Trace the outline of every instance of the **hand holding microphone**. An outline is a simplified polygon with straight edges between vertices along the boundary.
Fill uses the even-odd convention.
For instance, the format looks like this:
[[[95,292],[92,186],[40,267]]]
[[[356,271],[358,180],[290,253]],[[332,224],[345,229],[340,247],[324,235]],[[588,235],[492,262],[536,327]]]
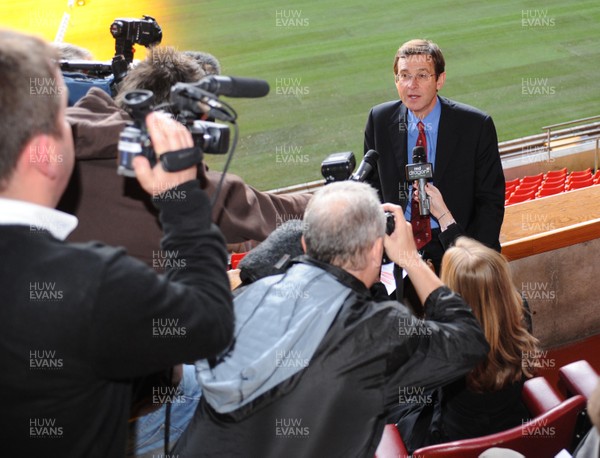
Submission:
[[[422,216],[428,216],[430,213],[430,201],[425,189],[427,183],[427,179],[431,179],[433,176],[433,167],[431,163],[426,162],[426,154],[423,146],[415,146],[413,150],[413,164],[406,165],[406,177],[407,181],[412,182],[417,181],[419,208],[419,214]]]

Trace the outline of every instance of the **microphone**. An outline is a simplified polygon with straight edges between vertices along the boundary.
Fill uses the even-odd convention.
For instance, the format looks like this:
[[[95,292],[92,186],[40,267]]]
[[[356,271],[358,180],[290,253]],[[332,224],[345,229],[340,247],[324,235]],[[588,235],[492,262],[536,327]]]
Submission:
[[[349,180],[359,182],[363,182],[371,175],[373,171],[376,167],[379,156],[378,152],[372,149],[365,154],[363,159],[359,165],[358,169],[350,176]]]
[[[193,85],[198,88],[216,95],[222,95],[237,98],[256,98],[266,96],[269,92],[270,88],[268,82],[264,80],[248,78],[212,75],[203,78]]]
[[[419,201],[419,212],[421,216],[426,216],[430,214],[430,202],[425,190],[425,187],[427,180],[433,177],[433,168],[431,163],[426,162],[426,154],[423,146],[415,146],[413,150],[413,164],[406,165],[406,178],[408,182],[418,181]]]

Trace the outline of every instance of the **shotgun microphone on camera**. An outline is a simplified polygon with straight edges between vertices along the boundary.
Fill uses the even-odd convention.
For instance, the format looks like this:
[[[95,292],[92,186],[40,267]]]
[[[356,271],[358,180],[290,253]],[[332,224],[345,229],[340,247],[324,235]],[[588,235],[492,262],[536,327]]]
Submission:
[[[360,182],[364,182],[371,175],[373,171],[376,167],[379,156],[379,153],[376,151],[371,149],[365,154],[363,159],[359,165],[358,169],[350,176],[349,180]]]
[[[235,77],[215,75],[211,75],[203,78],[193,85],[198,88],[216,95],[222,95],[237,98],[256,98],[266,96],[269,92],[270,88],[268,82],[264,80],[240,77]]]

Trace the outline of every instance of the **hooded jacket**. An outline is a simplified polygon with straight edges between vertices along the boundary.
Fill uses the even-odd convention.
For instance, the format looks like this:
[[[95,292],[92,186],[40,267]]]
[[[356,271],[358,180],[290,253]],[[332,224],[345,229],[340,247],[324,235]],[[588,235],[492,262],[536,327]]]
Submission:
[[[236,326],[234,347],[214,367],[203,361],[196,366],[204,395],[190,425],[173,451],[179,458],[224,456],[231,457],[372,457],[380,440],[388,412],[405,396],[418,394],[430,388],[443,385],[464,375],[487,354],[488,347],[482,332],[470,309],[461,298],[443,286],[432,292],[426,302],[427,320],[419,320],[398,302],[375,302],[363,283],[343,270],[307,257],[303,257],[284,274],[265,278],[250,285],[235,300]]]

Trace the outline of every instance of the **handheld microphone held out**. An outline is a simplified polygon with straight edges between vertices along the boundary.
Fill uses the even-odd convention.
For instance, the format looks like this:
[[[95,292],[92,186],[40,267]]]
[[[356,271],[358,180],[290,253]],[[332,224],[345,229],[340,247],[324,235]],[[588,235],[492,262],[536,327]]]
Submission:
[[[371,149],[366,153],[357,170],[350,176],[349,180],[359,182],[363,182],[371,175],[373,171],[376,167],[379,156],[379,153],[376,151]]]
[[[269,92],[270,88],[268,82],[264,80],[240,77],[235,77],[214,75],[210,75],[203,78],[193,85],[198,88],[216,95],[222,95],[237,98],[256,98],[266,96]]]
[[[410,182],[418,181],[419,201],[419,211],[421,216],[426,216],[430,214],[430,202],[425,190],[427,179],[431,179],[433,176],[433,168],[431,163],[426,162],[426,154],[423,146],[415,146],[413,150],[413,164],[406,165],[406,179]]]

